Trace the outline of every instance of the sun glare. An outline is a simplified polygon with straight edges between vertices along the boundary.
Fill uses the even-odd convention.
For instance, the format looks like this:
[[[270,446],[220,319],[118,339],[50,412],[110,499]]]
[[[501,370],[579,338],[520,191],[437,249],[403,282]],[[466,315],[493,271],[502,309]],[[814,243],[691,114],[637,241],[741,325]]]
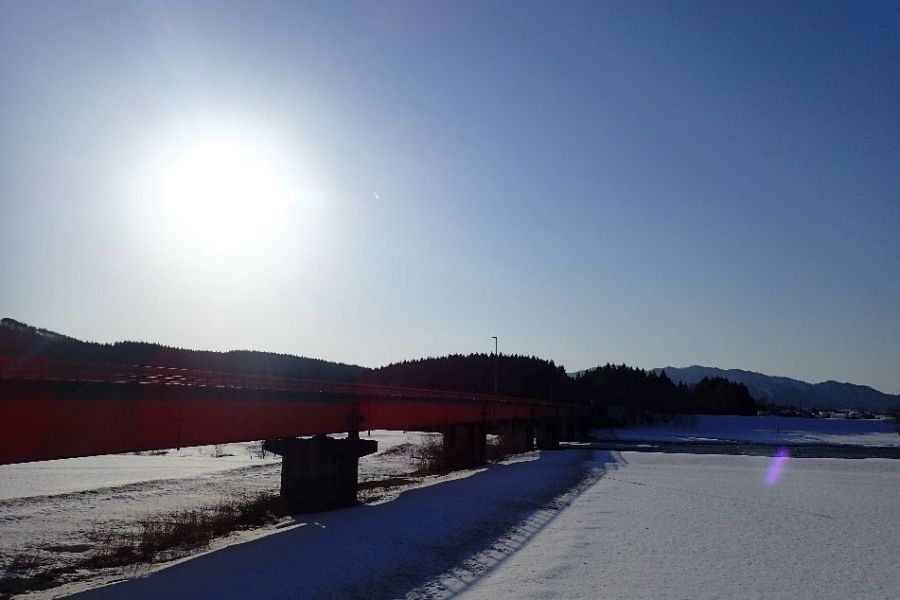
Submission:
[[[273,162],[267,159],[265,153],[240,140],[221,136],[204,138],[185,145],[164,172],[162,183],[163,200],[176,223],[190,236],[202,242],[216,247],[242,245],[259,238],[287,206],[289,199],[289,191],[284,178],[277,173]]]

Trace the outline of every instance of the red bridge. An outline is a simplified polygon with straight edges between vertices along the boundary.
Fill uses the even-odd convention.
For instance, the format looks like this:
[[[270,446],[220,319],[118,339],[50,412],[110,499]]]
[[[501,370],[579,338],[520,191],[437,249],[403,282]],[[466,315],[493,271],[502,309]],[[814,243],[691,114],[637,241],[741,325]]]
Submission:
[[[485,435],[489,426],[499,432],[514,450],[528,450],[536,436],[539,447],[551,448],[574,433],[574,420],[586,414],[586,407],[523,398],[433,390],[284,378],[164,367],[71,362],[0,355],[0,464],[255,440],[281,440],[270,447],[284,456],[282,494],[288,486],[308,500],[311,477],[320,485],[335,478],[347,480],[351,461],[353,502],[356,490],[356,462],[358,457],[374,451],[374,443],[358,439],[361,429],[439,430],[443,433],[447,469],[483,464]],[[348,489],[334,491],[342,498],[309,503],[291,502],[298,510],[350,503]],[[323,437],[335,433],[349,433],[349,442]],[[295,440],[299,436],[319,436],[310,440]]]

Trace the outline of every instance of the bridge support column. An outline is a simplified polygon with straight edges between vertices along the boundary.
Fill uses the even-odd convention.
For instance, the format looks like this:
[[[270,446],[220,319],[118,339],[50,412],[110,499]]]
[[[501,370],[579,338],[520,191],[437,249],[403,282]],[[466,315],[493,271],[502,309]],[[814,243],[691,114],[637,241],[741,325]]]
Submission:
[[[587,436],[584,427],[584,421],[583,421],[577,417],[569,417],[569,442],[583,442]]]
[[[568,417],[560,419],[560,441],[576,441],[580,438],[579,429],[579,424],[578,420],[572,417]]]
[[[519,453],[528,451],[534,449],[534,438],[532,429],[529,422],[524,420],[515,420],[513,421],[503,421],[498,424],[498,431],[503,448],[510,453]]]
[[[536,430],[537,448],[544,450],[553,450],[558,449],[561,435],[561,423],[559,419],[554,417],[540,419],[537,423],[537,432]]]
[[[358,458],[377,451],[377,440],[361,440],[354,436],[346,439],[335,439],[323,435],[305,439],[291,438],[267,441],[264,446],[266,450],[279,454],[283,457],[281,477],[281,496],[289,513],[315,512],[356,505],[358,485]]]
[[[486,429],[484,423],[469,423],[467,424],[457,424],[444,426],[441,430],[443,437],[443,469],[449,471],[470,468],[486,464]]]

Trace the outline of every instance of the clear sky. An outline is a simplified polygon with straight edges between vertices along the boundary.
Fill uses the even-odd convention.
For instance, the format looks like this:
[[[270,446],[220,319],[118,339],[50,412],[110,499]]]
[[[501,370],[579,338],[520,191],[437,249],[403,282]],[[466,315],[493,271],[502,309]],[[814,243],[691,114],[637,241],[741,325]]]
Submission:
[[[420,356],[491,351],[497,334],[502,352],[550,357],[573,371],[612,361],[644,367],[702,365],[755,370],[813,381],[847,380],[900,394],[900,3],[894,2],[275,2],[0,2],[0,314],[93,341],[142,340],[192,348],[270,350],[373,366]]]

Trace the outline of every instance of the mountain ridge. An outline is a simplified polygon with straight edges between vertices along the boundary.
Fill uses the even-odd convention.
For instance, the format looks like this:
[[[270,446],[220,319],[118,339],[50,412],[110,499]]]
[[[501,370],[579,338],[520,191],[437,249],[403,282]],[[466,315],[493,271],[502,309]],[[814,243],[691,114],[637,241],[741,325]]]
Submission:
[[[692,365],[688,367],[674,367],[670,366],[651,369],[655,373],[665,372],[673,381],[693,385],[705,377],[722,377],[736,383],[743,383],[756,399],[784,406],[793,406],[811,409],[836,410],[848,409],[883,412],[892,406],[900,404],[900,395],[888,394],[875,389],[867,385],[829,380],[817,383],[811,383],[784,376],[777,376],[741,369],[724,369],[699,365]]]
[[[358,381],[366,375],[379,371],[364,367],[299,356],[258,351],[236,350],[224,352],[175,348],[153,343],[137,342],[117,342],[110,344],[87,342],[56,332],[32,326],[10,318],[2,318],[0,322],[0,354],[20,355],[68,360],[138,364],[258,373],[273,376],[309,378],[343,381]],[[886,394],[869,386],[831,380],[814,384],[783,376],[774,376],[752,371],[692,365],[688,367],[662,367],[649,370],[657,374],[664,371],[672,381],[694,385],[705,377],[719,377],[745,385],[755,399],[778,405],[810,409],[851,410],[885,412],[891,407],[900,405],[900,395]],[[402,368],[402,364],[394,364],[394,369]],[[567,374],[573,377],[585,371]]]
[[[355,382],[369,369],[361,366],[287,354],[249,350],[214,351],[187,349],[146,342],[124,341],[109,343],[89,342],[30,325],[10,318],[2,318],[0,322],[0,354],[86,362],[106,362],[116,364],[139,364],[181,368],[251,373],[268,376]]]

